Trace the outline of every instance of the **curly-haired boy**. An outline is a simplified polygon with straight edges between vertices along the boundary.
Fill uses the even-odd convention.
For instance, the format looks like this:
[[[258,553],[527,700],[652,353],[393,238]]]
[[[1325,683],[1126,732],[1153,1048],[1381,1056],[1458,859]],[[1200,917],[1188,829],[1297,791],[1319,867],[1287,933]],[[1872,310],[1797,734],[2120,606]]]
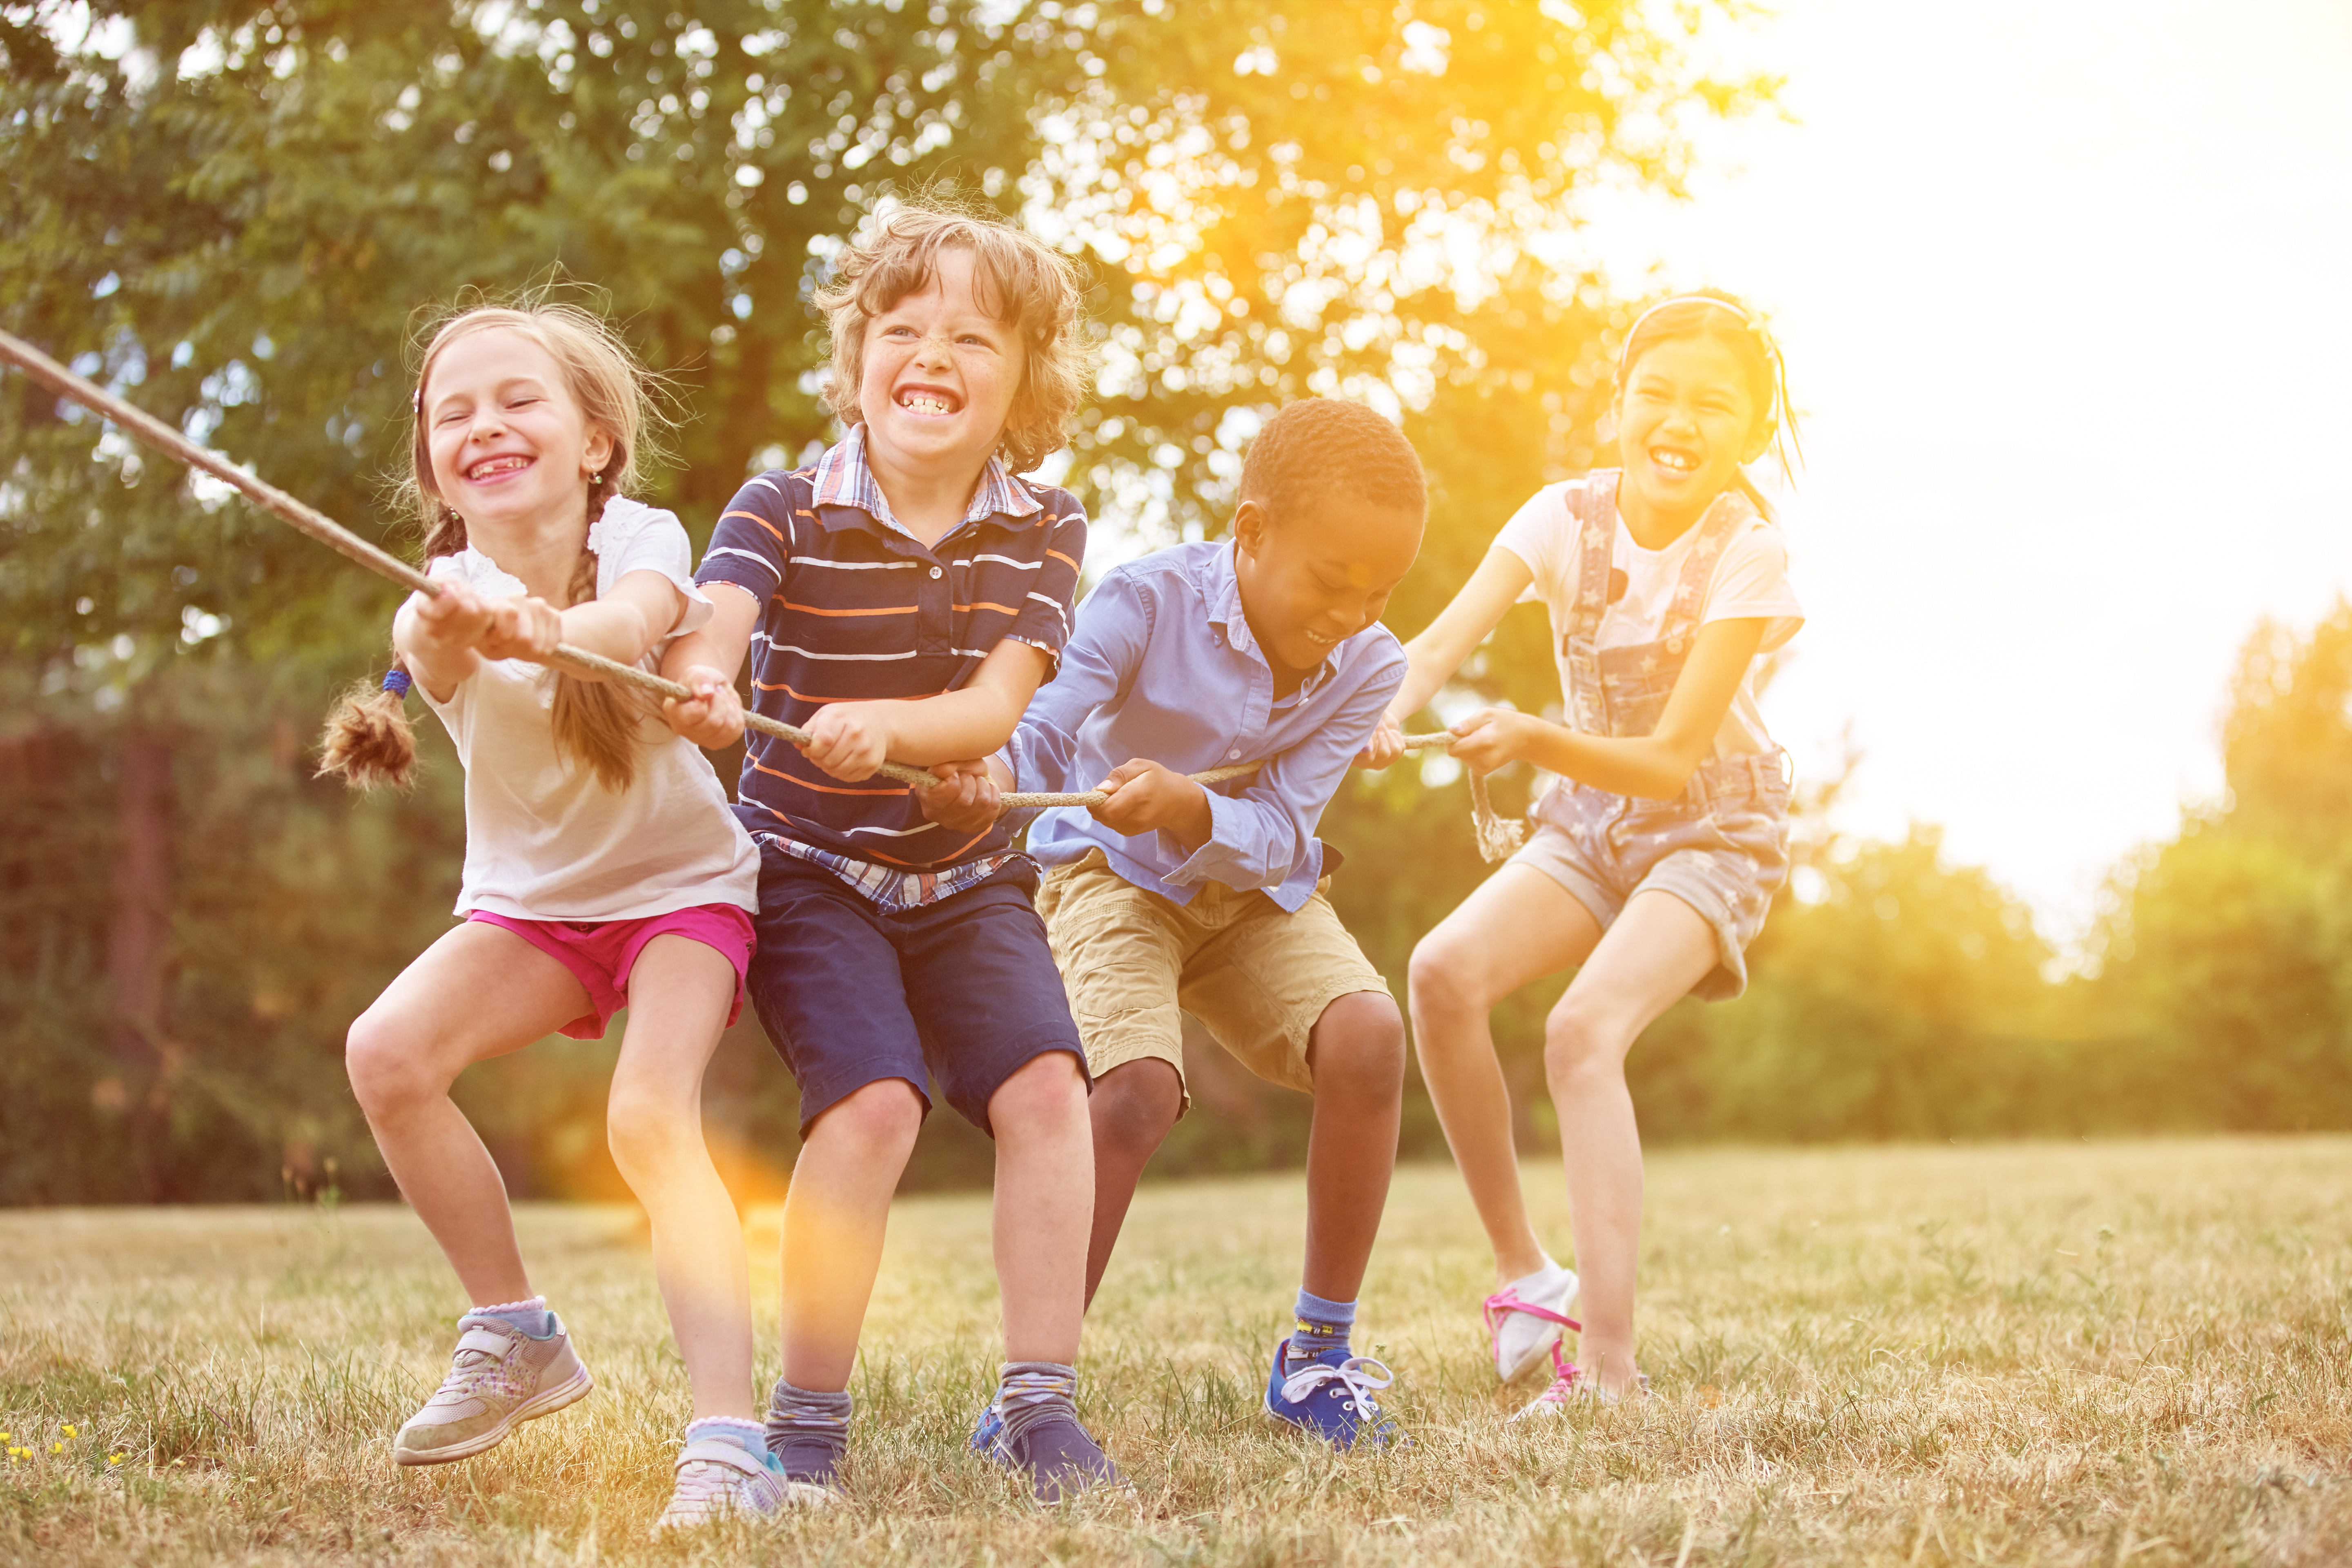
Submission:
[[[698,694],[668,709],[672,726],[708,747],[733,744],[744,729],[732,679],[750,645],[755,707],[814,734],[805,752],[755,733],[746,755],[736,809],[761,850],[758,942],[748,984],[764,1026],[800,1085],[803,1146],[791,1184],[783,1235],[782,1377],[774,1390],[766,1438],[805,1502],[835,1496],[851,1415],[847,1384],[878,1262],[890,1199],[929,1106],[927,1079],[997,1143],[995,1237],[1008,1356],[995,1403],[1004,1420],[990,1456],[1033,1477],[1042,1500],[1117,1477],[1072,1407],[1091,1191],[1086,1058],[1033,900],[1038,871],[995,823],[957,832],[927,819],[913,789],[874,775],[885,757],[932,766],[1002,747],[1066,644],[1087,522],[1069,494],[1015,477],[1057,448],[1084,386],[1079,292],[1068,261],[994,216],[919,203],[897,208],[844,256],[819,300],[833,329],[832,405],[847,433],[808,469],[762,474],[741,488],[719,523],[697,579],[719,607],[708,626],[675,643],[663,668]]]

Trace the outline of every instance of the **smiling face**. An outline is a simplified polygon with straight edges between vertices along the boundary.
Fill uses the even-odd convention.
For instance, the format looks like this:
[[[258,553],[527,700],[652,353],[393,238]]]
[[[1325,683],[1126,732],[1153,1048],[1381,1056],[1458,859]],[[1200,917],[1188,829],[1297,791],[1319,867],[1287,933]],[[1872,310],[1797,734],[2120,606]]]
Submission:
[[[1710,503],[1732,483],[1740,466],[1761,455],[1770,436],[1741,362],[1731,347],[1713,335],[1696,334],[1668,338],[1643,351],[1630,369],[1615,406],[1623,477],[1619,510],[1637,535],[1646,532],[1675,535],[1703,515]]]
[[[421,414],[435,492],[473,528],[502,531],[547,524],[584,524],[588,477],[602,470],[613,453],[610,437],[586,421],[555,358],[524,332],[495,326],[468,333],[444,346],[433,358],[421,390]]]
[[[1025,368],[1025,350],[1015,325],[1001,320],[975,293],[974,259],[970,250],[940,250],[937,268],[927,284],[871,318],[865,327],[858,409],[866,424],[868,458],[885,483],[895,475],[929,481],[974,481],[1000,443]]]
[[[1236,570],[1245,618],[1267,661],[1291,686],[1322,661],[1338,644],[1374,623],[1418,554],[1424,522],[1419,510],[1385,508],[1365,503],[1331,500],[1277,519],[1258,500],[1244,500],[1235,514]]]

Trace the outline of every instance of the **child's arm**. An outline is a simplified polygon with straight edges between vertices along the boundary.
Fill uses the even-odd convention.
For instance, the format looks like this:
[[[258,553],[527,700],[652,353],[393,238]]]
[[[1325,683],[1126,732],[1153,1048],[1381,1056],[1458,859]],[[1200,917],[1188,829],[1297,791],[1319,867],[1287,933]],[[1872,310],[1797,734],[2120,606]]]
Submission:
[[[1403,670],[1393,668],[1368,681],[1323,727],[1271,759],[1237,795],[1221,795],[1152,761],[1126,763],[1099,786],[1112,791],[1109,801],[1093,810],[1097,819],[1122,835],[1160,831],[1183,853],[1184,861],[1165,878],[1175,886],[1213,881],[1242,890],[1278,887],[1286,879],[1355,757],[1386,711]]]
[[[1047,657],[1042,649],[1007,637],[990,652],[965,688],[918,701],[893,700],[831,703],[819,710],[806,726],[815,739],[805,752],[817,766],[845,782],[862,782],[886,759],[928,766],[985,755],[1005,742],[1046,673]],[[724,583],[706,586],[717,608],[705,626],[675,639],[663,658],[662,674],[698,693],[693,700],[665,700],[664,717],[675,731],[707,748],[722,749],[740,739],[744,718],[733,682],[762,607],[749,593]]]
[[[557,643],[566,643],[625,665],[635,666],[681,616],[685,600],[674,584],[655,571],[628,571],[604,596],[559,611],[541,598],[525,596],[492,602],[493,624],[478,646],[481,657],[541,658],[553,652]],[[566,673],[584,680],[602,682],[608,678],[593,671],[566,669]]]
[[[1003,745],[986,760],[943,764],[944,785],[920,798],[926,815],[956,831],[975,832],[985,828],[998,815],[998,794],[1024,787],[1055,793],[1072,787],[1066,775],[1076,755],[1077,732],[1089,716],[1125,688],[1145,653],[1150,621],[1138,587],[1124,572],[1113,572],[1099,584],[1079,609],[1055,679],[1034,697]]]
[[[1649,798],[1670,798],[1680,793],[1699,763],[1706,757],[1769,623],[1761,617],[1713,621],[1703,626],[1653,734],[1636,738],[1593,736],[1510,710],[1485,708],[1452,727],[1457,738],[1451,755],[1470,766],[1486,772],[1521,759],[1608,793]]]
[[[692,700],[663,700],[663,717],[675,732],[707,749],[724,750],[741,739],[744,713],[733,684],[763,606],[750,592],[730,583],[713,582],[704,586],[715,613],[701,627],[675,638],[664,654],[659,671],[665,678],[691,688],[698,694]]]
[[[1509,549],[1492,546],[1471,578],[1428,627],[1405,645],[1409,671],[1358,761],[1362,765],[1375,770],[1386,767],[1402,754],[1402,722],[1422,709],[1493,629],[1534,579],[1529,566]]]

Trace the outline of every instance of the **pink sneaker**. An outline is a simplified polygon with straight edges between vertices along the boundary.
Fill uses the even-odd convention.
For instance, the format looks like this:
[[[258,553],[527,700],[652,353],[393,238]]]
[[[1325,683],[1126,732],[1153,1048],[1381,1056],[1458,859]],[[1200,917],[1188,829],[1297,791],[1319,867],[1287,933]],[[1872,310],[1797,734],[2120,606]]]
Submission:
[[[1538,1365],[1548,1349],[1557,1362],[1561,1342],[1560,1328],[1581,1331],[1581,1324],[1565,1314],[1578,1289],[1578,1279],[1573,1271],[1561,1269],[1556,1289],[1531,1299],[1519,1296],[1516,1283],[1486,1298],[1483,1305],[1496,1374],[1505,1384],[1513,1382]]]
[[[1556,1341],[1552,1350],[1555,1378],[1546,1390],[1510,1418],[1510,1425],[1532,1417],[1562,1415],[1574,1402],[1586,1401],[1607,1405],[1617,1404],[1622,1397],[1645,1397],[1650,1390],[1647,1375],[1636,1373],[1633,1389],[1625,1396],[1606,1394],[1575,1363],[1564,1358]]]

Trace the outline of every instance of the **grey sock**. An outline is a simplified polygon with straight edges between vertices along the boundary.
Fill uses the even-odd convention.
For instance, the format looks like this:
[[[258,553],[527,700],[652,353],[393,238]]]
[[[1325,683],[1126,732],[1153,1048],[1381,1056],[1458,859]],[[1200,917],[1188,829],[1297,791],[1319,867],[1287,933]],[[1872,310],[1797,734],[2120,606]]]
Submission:
[[[1015,1441],[1042,1421],[1059,1415],[1075,1420],[1075,1368],[1060,1363],[1023,1362],[1002,1363],[1000,1384],[995,1404],[1003,1422],[1005,1440]]]
[[[793,1472],[817,1468],[829,1472],[844,1454],[854,1401],[848,1392],[805,1391],[780,1378],[775,1385],[764,1427],[766,1447]]]

